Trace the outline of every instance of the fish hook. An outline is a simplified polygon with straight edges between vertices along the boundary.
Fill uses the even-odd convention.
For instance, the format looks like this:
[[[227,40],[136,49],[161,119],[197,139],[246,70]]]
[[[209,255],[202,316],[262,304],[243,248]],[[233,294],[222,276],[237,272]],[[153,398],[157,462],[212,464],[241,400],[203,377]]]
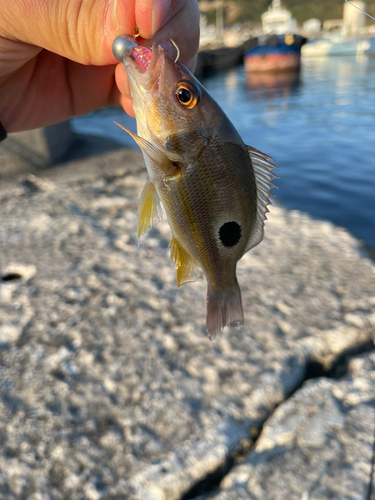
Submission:
[[[139,37],[140,35],[140,34],[139,30],[137,26],[135,26],[132,36],[135,38]]]
[[[176,49],[177,53],[177,56],[174,62],[175,63],[177,62],[180,56],[180,52],[179,48],[176,43],[175,43],[173,39],[170,39],[171,42]]]

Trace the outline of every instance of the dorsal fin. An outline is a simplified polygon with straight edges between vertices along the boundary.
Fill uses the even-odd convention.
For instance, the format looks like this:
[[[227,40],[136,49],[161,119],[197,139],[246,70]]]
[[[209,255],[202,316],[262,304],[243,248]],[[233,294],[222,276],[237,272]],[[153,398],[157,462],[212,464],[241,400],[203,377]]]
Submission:
[[[256,180],[257,194],[257,215],[255,223],[245,251],[249,250],[261,242],[264,234],[264,222],[267,218],[266,215],[269,211],[267,207],[271,202],[268,197],[273,195],[270,189],[276,187],[271,180],[278,177],[271,170],[278,168],[272,163],[273,159],[267,155],[250,146],[246,146],[253,166]]]
[[[194,281],[199,277],[199,269],[197,264],[187,253],[180,245],[175,238],[172,238],[170,243],[171,251],[171,261],[175,264],[176,268],[177,276],[177,285],[179,286],[184,283]]]
[[[151,228],[153,224],[156,224],[162,220],[162,211],[159,197],[158,196],[153,184],[149,181],[147,181],[144,187],[141,195],[140,202],[138,210],[138,236],[139,238],[147,232]]]

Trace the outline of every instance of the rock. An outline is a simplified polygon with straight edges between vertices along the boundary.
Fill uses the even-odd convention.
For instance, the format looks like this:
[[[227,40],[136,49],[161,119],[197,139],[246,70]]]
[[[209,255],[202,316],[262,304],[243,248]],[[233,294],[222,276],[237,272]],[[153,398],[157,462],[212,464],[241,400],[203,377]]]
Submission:
[[[246,324],[242,331],[226,330],[210,343],[205,334],[206,285],[203,279],[177,289],[175,272],[169,258],[169,228],[164,221],[138,244],[136,236],[136,211],[146,174],[140,173],[141,155],[123,150],[83,162],[76,162],[43,173],[56,187],[4,198],[0,205],[0,276],[4,276],[8,267],[18,262],[37,271],[28,278],[1,282],[0,331],[5,332],[3,342],[0,337],[0,497],[9,500],[32,496],[57,500],[69,498],[136,499],[177,499],[208,474],[217,470],[242,441],[252,443],[261,427],[280,403],[304,381],[309,361],[314,360],[329,368],[342,354],[372,339],[375,310],[374,266],[357,241],[345,231],[325,222],[311,220],[307,215],[273,206],[267,223],[265,240],[242,259],[237,269],[243,297]]]
[[[289,399],[278,407],[265,425],[256,444],[242,464],[234,467],[221,483],[219,491],[198,497],[197,500],[233,500],[238,498],[252,500],[277,500],[282,499],[299,500],[317,498],[324,500],[335,498],[342,500],[357,498],[370,498],[374,494],[373,467],[375,452],[375,437],[374,433],[375,411],[374,391],[375,377],[375,352],[352,359],[349,365],[349,373],[338,380],[323,378],[309,381]]]

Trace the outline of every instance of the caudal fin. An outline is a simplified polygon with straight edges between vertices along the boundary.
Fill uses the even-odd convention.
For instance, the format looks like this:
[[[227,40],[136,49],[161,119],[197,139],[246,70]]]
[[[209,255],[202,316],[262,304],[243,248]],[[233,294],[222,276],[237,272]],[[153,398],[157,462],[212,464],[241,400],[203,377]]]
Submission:
[[[230,326],[239,327],[243,326],[244,321],[241,294],[240,289],[237,282],[228,290],[218,292],[213,290],[208,282],[207,305],[207,312],[206,325],[208,336],[212,341],[220,331],[226,326]]]

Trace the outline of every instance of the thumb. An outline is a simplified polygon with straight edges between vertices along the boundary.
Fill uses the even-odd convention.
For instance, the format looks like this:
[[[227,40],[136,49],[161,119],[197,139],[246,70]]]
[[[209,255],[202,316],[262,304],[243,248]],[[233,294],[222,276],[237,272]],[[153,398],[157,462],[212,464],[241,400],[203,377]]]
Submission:
[[[117,33],[132,34],[135,28],[135,0],[11,0],[0,0],[0,36],[9,40],[20,42],[43,48],[79,63],[87,65],[105,65],[117,63],[112,54],[111,47],[112,42]]]

